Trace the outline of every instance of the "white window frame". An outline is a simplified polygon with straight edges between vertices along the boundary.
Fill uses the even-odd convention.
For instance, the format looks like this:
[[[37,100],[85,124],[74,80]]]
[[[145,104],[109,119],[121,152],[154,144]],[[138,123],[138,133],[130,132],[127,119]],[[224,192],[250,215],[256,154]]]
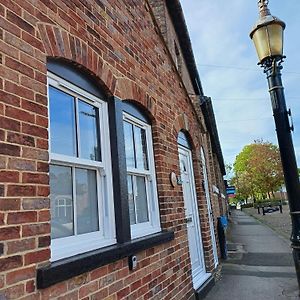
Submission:
[[[131,227],[131,235],[132,239],[138,238],[147,235],[153,234],[161,231],[159,210],[157,189],[155,169],[153,148],[152,137],[152,131],[150,125],[131,115],[123,111],[123,120],[129,123],[139,127],[145,130],[146,136],[147,151],[148,165],[149,170],[140,169],[134,168],[127,168],[127,175],[140,176],[145,178],[148,212],[149,221],[130,225]]]
[[[98,98],[75,85],[57,76],[48,71],[48,96],[49,118],[49,126],[48,130],[49,136],[49,164],[54,165],[71,167],[73,171],[76,168],[83,168],[87,170],[96,170],[97,186],[98,209],[99,231],[60,238],[51,239],[51,261],[55,261],[78,254],[94,250],[103,247],[111,245],[116,243],[116,239],[113,198],[113,190],[110,147],[108,111],[107,103]],[[50,106],[49,87],[51,86],[58,89],[72,96],[98,108],[99,116],[100,145],[101,149],[101,162],[64,155],[51,152],[50,117]],[[74,172],[72,172],[73,197],[74,195]],[[76,211],[75,198],[74,196],[73,210]],[[77,221],[74,218],[74,228]],[[79,102],[76,99],[76,105]]]

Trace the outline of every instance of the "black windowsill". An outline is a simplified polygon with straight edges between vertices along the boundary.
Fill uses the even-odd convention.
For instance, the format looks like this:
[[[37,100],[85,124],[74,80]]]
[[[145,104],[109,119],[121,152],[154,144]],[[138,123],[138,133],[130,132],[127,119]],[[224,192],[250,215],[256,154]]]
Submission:
[[[37,270],[37,288],[42,289],[71,278],[105,265],[116,261],[152,247],[170,241],[174,239],[174,232],[164,231],[151,235],[130,241],[123,244],[117,244],[75,256],[52,263],[50,266],[43,268]]]

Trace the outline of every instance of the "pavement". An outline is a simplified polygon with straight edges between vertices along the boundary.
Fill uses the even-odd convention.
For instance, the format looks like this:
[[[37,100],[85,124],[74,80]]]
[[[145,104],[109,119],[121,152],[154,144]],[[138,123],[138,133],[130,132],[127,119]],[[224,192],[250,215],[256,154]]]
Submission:
[[[227,233],[228,259],[223,261],[221,274],[220,278],[212,289],[205,298],[205,300],[256,300],[299,299],[298,287],[292,255],[289,241],[265,225],[241,211],[236,210],[231,213],[230,225]]]
[[[262,211],[259,215],[256,208],[248,208],[242,210],[247,214],[252,216],[273,229],[274,230],[280,235],[289,240],[291,233],[292,226],[291,221],[289,206],[287,205],[283,205],[282,208],[282,213],[279,212],[279,211],[271,213],[267,213],[263,216]]]

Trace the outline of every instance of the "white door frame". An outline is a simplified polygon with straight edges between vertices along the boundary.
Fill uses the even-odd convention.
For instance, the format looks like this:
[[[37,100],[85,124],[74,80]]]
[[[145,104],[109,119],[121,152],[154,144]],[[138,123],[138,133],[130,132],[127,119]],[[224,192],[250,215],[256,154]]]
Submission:
[[[203,176],[204,190],[207,203],[208,214],[209,220],[210,229],[212,245],[213,249],[214,261],[214,265],[216,268],[219,262],[218,257],[215,232],[214,225],[213,212],[211,203],[211,199],[209,189],[208,175],[206,161],[205,154],[202,146],[201,149],[201,158],[202,164]]]
[[[188,149],[179,145],[178,145],[180,168],[185,209],[185,214],[187,223],[187,227],[189,250],[190,257],[191,261],[193,285],[194,289],[198,289],[211,275],[210,273],[206,273],[202,240],[198,206],[196,194],[195,183],[193,169],[193,165],[191,151]],[[185,167],[182,167],[184,163]]]

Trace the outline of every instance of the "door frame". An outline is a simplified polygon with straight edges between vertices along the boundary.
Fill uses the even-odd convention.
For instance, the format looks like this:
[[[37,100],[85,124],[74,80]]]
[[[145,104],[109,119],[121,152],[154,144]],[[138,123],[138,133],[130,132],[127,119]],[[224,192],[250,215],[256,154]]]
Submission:
[[[192,151],[185,147],[178,144],[179,162],[180,165],[180,156],[182,155],[187,157],[188,163],[189,165],[187,166],[190,179],[192,186],[191,191],[192,189],[192,197],[191,201],[193,201],[191,204],[193,211],[193,216],[195,216],[195,226],[197,226],[196,233],[198,233],[199,238],[198,240],[200,249],[196,249],[201,260],[203,268],[203,271],[193,276],[193,265],[192,258],[191,261],[192,275],[193,285],[194,289],[198,289],[212,274],[206,272],[206,268],[204,256],[204,249],[202,241],[201,227],[200,220],[198,203],[197,198],[195,182],[193,166]],[[185,211],[185,217],[187,218],[188,216],[186,208],[186,202],[190,200],[186,199],[183,194],[184,201]],[[187,237],[189,241],[189,233],[187,227]],[[190,254],[190,242],[188,242],[189,248],[189,255]],[[181,168],[180,170],[180,176],[181,174]]]
[[[215,268],[217,267],[219,263],[217,246],[216,239],[214,222],[213,215],[213,209],[212,205],[210,192],[209,187],[208,172],[205,154],[203,147],[201,147],[200,153],[202,165],[203,177],[203,187],[207,205],[208,215],[210,230],[211,239],[213,251],[214,260],[214,264]]]

